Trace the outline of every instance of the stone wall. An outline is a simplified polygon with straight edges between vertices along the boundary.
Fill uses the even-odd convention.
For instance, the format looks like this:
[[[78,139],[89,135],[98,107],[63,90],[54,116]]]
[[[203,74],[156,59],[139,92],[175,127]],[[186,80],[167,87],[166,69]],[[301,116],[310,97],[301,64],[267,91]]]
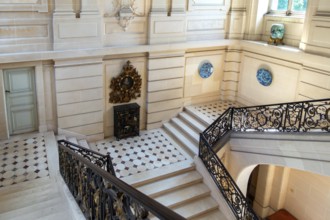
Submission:
[[[101,138],[113,135],[112,106],[108,101],[110,79],[119,73],[123,63],[129,60],[136,66],[143,80],[141,97],[131,102],[137,102],[141,107],[141,129],[150,129],[160,127],[163,122],[174,116],[186,105],[223,99],[237,100],[245,104],[260,104],[330,97],[330,68],[327,50],[329,41],[322,36],[327,36],[327,29],[325,23],[329,17],[328,9],[322,0],[315,1],[309,5],[305,23],[300,19],[287,17],[281,18],[287,28],[287,43],[304,49],[308,52],[285,46],[270,46],[265,43],[270,25],[277,20],[267,15],[268,1],[254,0],[243,1],[239,0],[193,0],[154,0],[136,1],[132,10],[121,8],[118,0],[78,1],[66,0],[46,1],[27,0],[22,4],[10,0],[0,4],[0,81],[6,68],[34,67],[37,75],[39,130],[51,130],[81,134],[93,139]],[[260,67],[267,67],[272,71],[274,80],[270,87],[264,87],[257,83],[256,72]],[[4,93],[0,88],[2,108],[0,110],[0,138],[8,138]],[[214,65],[214,72],[209,79],[202,79],[199,75],[198,70],[202,63],[208,61]],[[301,32],[304,36],[300,39]]]

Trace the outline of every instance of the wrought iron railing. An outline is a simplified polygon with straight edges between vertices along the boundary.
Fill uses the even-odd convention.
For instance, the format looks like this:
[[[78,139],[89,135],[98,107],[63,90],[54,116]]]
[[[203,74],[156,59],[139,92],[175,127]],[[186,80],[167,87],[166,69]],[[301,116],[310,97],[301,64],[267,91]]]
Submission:
[[[265,132],[269,131],[288,132],[330,132],[330,99],[324,99],[322,100],[295,102],[270,105],[266,105],[250,107],[236,108],[233,109],[232,128],[235,131],[252,131]]]
[[[257,132],[330,132],[330,98],[320,100],[297,102],[247,107],[233,108],[229,108],[200,135],[199,156],[208,170],[214,181],[217,186],[229,205],[237,219],[249,219],[258,220],[257,216],[248,204],[246,199],[225,167],[219,159],[214,151],[215,148],[219,149],[219,143],[224,144],[221,140],[225,138],[230,132],[235,131],[248,132],[252,131]]]
[[[116,176],[112,162],[112,160],[109,153],[105,155],[101,154],[100,153],[73,143],[65,140],[59,140],[58,143],[64,146],[88,160],[92,163],[104,169],[114,176]]]
[[[250,219],[257,220],[258,218],[257,216],[249,205],[246,199],[225,167],[211,147],[208,143],[203,134],[201,134],[199,146],[199,156],[203,162],[205,166],[209,172],[215,183],[229,205],[237,219],[244,219],[248,220]]]
[[[149,219],[149,212],[160,219],[174,219],[183,220],[184,218],[161,204],[145,195],[108,172],[108,167],[109,155],[103,155],[85,148],[80,147],[67,141],[59,141],[59,152],[60,172],[63,178],[86,218],[92,220],[101,220],[110,219],[117,220],[121,219],[134,220],[145,220]]]

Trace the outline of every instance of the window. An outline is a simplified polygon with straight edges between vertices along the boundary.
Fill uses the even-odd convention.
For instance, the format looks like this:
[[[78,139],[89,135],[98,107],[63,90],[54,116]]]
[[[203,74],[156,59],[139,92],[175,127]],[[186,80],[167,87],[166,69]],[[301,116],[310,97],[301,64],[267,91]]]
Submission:
[[[287,15],[296,14],[300,14],[305,13],[307,6],[307,1],[309,0],[271,0],[270,9],[271,12],[274,13],[284,13]]]

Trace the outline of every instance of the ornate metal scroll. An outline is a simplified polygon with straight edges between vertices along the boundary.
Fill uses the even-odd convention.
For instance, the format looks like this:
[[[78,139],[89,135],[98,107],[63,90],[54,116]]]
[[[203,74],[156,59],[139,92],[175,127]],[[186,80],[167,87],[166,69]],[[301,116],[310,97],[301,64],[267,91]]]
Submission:
[[[311,131],[315,130],[320,131],[325,131],[330,132],[330,100],[324,102],[322,101],[308,102],[304,103],[304,111],[302,114],[301,124],[300,129],[303,131]]]
[[[128,102],[132,99],[135,99],[141,96],[141,92],[142,80],[136,69],[131,63],[132,62],[128,61],[127,62],[123,67],[122,71],[118,77],[116,77],[112,78],[110,86],[111,89],[109,102],[112,103],[124,103]]]
[[[212,178],[227,202],[229,206],[232,210],[237,219],[252,220],[258,220],[258,217],[249,205],[246,199],[227,170],[209,145],[203,134],[201,134],[199,146],[199,156],[203,162],[205,166],[211,175]]]
[[[66,147],[89,161],[97,166],[106,170],[113,175],[116,176],[110,155],[109,153],[106,155],[101,154],[97,152],[83,147],[70,142],[65,140],[61,140],[57,142]]]
[[[64,141],[59,141],[59,152],[60,172],[70,191],[87,219],[92,220],[120,219],[135,220],[148,220],[149,212],[160,219],[174,219],[183,220],[184,218],[176,213],[148,197],[99,167],[100,164],[95,164],[87,157],[70,147],[63,145]]]
[[[310,101],[290,103],[286,103],[274,105],[269,105],[240,108],[234,108],[233,113],[232,128],[236,131],[259,131],[264,132],[268,131],[289,132],[325,131],[330,131],[330,115],[329,111],[330,105],[330,100],[317,100],[315,101]]]
[[[212,146],[219,140],[227,133],[232,130],[231,129],[232,113],[233,109],[231,108],[229,108],[215,121],[203,132],[204,136],[209,144]]]
[[[229,108],[200,135],[199,152],[199,156],[208,170],[210,174],[232,210],[237,219],[242,220],[250,219],[257,220],[257,216],[248,204],[246,199],[230,175],[213,150],[218,143],[223,140],[226,135],[231,131],[250,132],[248,131],[261,132],[330,132],[330,99],[307,101],[301,102],[287,103],[249,107],[235,108]]]

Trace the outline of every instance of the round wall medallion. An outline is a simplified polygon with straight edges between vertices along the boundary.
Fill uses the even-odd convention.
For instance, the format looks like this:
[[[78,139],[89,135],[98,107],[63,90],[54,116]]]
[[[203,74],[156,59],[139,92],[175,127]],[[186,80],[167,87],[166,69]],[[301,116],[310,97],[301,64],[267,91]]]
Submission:
[[[259,83],[264,86],[269,86],[272,82],[272,75],[270,71],[266,69],[262,68],[261,68],[257,71],[257,75],[256,76]]]
[[[211,76],[213,72],[214,68],[213,70],[213,65],[211,63],[207,62],[205,63],[203,63],[200,68],[199,71],[199,75],[203,78],[207,78]]]

